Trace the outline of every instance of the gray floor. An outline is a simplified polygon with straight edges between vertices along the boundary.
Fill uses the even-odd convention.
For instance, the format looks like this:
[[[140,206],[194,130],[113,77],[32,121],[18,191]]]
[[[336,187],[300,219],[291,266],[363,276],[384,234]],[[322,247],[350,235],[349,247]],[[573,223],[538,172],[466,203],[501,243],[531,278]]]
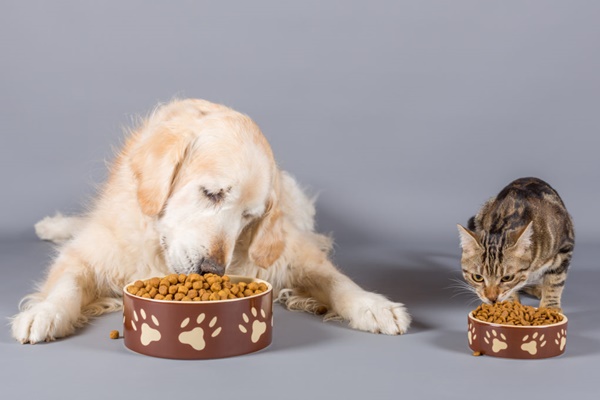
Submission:
[[[335,258],[345,271],[364,287],[384,294],[407,305],[414,318],[412,329],[405,336],[391,337],[354,331],[339,323],[323,323],[316,316],[284,310],[281,306],[275,307],[273,344],[262,352],[235,358],[205,361],[183,361],[159,359],[136,354],[127,350],[121,340],[109,340],[108,334],[111,329],[120,329],[121,317],[117,312],[101,317],[72,337],[49,344],[21,345],[11,339],[7,325],[0,332],[0,379],[3,396],[46,399],[166,398],[178,394],[177,399],[200,391],[204,398],[242,398],[281,399],[320,398],[353,399],[378,398],[471,398],[502,399],[516,394],[520,397],[545,395],[546,399],[569,397],[579,399],[597,398],[596,380],[600,363],[600,273],[595,265],[600,253],[597,245],[578,244],[571,273],[563,300],[565,313],[569,316],[569,333],[566,354],[554,359],[527,361],[472,356],[466,342],[466,315],[475,305],[471,298],[454,290],[452,279],[457,278],[458,250],[456,242],[414,246],[404,245],[398,247],[338,249]],[[3,272],[3,291],[0,316],[8,317],[16,312],[18,300],[31,289],[33,280],[42,271],[52,254],[51,245],[33,239],[5,238],[0,242],[0,267]]]

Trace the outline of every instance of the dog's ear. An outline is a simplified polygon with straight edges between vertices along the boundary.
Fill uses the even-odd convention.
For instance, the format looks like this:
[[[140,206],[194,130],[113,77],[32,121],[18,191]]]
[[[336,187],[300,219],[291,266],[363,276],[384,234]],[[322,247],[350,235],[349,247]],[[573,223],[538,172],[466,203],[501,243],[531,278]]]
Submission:
[[[249,248],[249,259],[256,265],[263,268],[267,268],[274,264],[282,254],[285,247],[285,234],[283,224],[282,212],[279,205],[280,200],[279,177],[277,177],[268,202],[266,211],[262,218],[258,221]]]
[[[177,135],[164,126],[155,128],[153,132],[147,137],[141,138],[141,142],[133,149],[130,160],[130,164],[138,184],[137,195],[142,212],[147,215],[154,216],[159,214],[168,199],[175,176],[180,165],[184,158],[190,139],[187,135]]]

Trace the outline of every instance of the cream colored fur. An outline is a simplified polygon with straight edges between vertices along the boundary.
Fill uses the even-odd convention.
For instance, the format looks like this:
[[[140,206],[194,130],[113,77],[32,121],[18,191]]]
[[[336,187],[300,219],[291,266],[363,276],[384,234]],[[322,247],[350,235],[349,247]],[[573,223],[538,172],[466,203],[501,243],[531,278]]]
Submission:
[[[38,343],[70,335],[92,316],[120,309],[123,286],[133,280],[168,274],[223,268],[227,273],[258,277],[271,282],[279,301],[288,307],[326,315],[325,319],[344,319],[352,328],[376,333],[401,334],[409,327],[410,318],[402,304],[390,301],[381,295],[365,291],[338,270],[328,258],[332,240],[314,231],[314,205],[291,176],[278,169],[266,139],[250,118],[226,107],[201,100],[172,101],[158,108],[131,134],[112,166],[109,177],[89,213],[81,217],[50,216],[36,224],[36,233],[43,239],[61,243],[58,255],[37,292],[24,298],[20,306],[21,310],[12,320],[12,335],[22,343]]]

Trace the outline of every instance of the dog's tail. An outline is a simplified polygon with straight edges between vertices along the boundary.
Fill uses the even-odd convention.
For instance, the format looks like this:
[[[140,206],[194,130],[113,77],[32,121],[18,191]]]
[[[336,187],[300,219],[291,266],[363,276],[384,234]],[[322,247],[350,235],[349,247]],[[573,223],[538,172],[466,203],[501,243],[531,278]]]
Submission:
[[[69,217],[64,216],[60,213],[56,213],[53,217],[47,216],[35,224],[35,232],[40,239],[50,241],[57,244],[63,243],[73,238],[75,234],[79,231],[84,224],[86,219],[84,217],[74,216]]]

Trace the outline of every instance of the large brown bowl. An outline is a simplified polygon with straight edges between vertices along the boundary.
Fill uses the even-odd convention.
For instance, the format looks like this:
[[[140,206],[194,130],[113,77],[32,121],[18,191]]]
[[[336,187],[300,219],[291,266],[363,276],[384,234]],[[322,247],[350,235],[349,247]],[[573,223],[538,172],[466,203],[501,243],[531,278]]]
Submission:
[[[539,359],[553,357],[563,354],[566,346],[567,328],[568,319],[562,314],[563,320],[556,324],[533,326],[521,326],[505,325],[481,321],[473,317],[473,312],[468,315],[468,340],[470,348],[475,352],[490,356],[517,359]]]
[[[148,299],[132,295],[124,287],[124,343],[127,348],[141,354],[158,357],[176,359],[209,359],[229,357],[255,352],[268,346],[272,340],[272,286],[267,282],[257,279],[230,275],[231,283],[246,282],[266,283],[268,290],[262,293],[244,298],[216,301],[183,302]]]

